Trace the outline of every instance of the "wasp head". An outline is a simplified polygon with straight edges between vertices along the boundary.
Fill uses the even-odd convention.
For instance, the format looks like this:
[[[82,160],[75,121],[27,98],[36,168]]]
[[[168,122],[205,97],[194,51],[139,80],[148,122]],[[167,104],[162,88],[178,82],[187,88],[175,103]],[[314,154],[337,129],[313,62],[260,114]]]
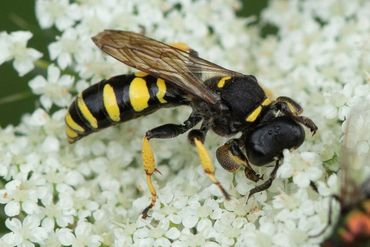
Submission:
[[[280,158],[284,149],[294,149],[299,147],[303,142],[305,138],[305,133],[303,127],[288,116],[280,116],[265,122],[244,135],[245,148],[248,159],[253,165],[261,166],[271,162],[276,159]]]

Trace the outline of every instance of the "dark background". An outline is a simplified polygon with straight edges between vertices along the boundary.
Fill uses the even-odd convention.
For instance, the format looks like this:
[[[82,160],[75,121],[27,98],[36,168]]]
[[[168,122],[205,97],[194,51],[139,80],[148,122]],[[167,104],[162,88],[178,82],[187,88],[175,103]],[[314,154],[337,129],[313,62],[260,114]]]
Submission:
[[[0,66],[0,127],[4,128],[7,124],[18,124],[22,115],[27,112],[32,112],[35,108],[37,96],[33,95],[27,83],[38,74],[45,75],[46,71],[36,69],[20,78],[14,69],[11,61]],[[2,1],[0,4],[0,31],[5,31],[10,32],[20,30],[30,30],[33,34],[33,38],[28,42],[28,46],[36,49],[45,55],[41,58],[48,60],[47,44],[54,40],[54,36],[58,33],[54,29],[42,30],[38,25],[35,15],[35,0],[13,0],[11,1]],[[243,0],[243,7],[238,15],[243,16],[258,16],[261,11],[267,4],[268,0]]]

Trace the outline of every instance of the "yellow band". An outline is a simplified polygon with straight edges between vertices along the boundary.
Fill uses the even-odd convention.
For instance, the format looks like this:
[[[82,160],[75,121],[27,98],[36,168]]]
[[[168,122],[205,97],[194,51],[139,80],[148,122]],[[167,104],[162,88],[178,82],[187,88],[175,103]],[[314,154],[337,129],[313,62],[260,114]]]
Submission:
[[[69,128],[74,130],[75,131],[82,133],[85,131],[84,128],[75,122],[69,112],[68,112],[65,117],[65,122],[66,124]]]
[[[130,84],[129,89],[129,94],[130,102],[133,108],[136,112],[139,112],[147,108],[150,97],[149,91],[145,80],[141,78],[137,77],[138,78],[134,78]]]
[[[218,89],[219,88],[223,88],[225,86],[226,80],[228,80],[232,78],[229,76],[225,76],[227,77],[222,77],[217,84]]]
[[[160,78],[158,78],[157,81],[158,92],[157,92],[156,96],[160,103],[167,103],[167,102],[164,98],[164,97],[166,93],[166,84],[164,80]]]
[[[97,129],[98,127],[97,120],[92,114],[85,103],[83,99],[81,94],[77,97],[77,101],[78,107],[82,114],[84,118],[88,121],[92,128]]]
[[[108,84],[106,84],[103,89],[103,103],[106,110],[108,114],[110,119],[116,122],[120,121],[120,110],[117,101],[116,96],[114,90],[112,86]]]
[[[247,122],[254,122],[257,118],[261,112],[262,108],[261,104],[260,106],[258,106],[255,110],[254,109],[252,113],[250,113],[246,119]]]

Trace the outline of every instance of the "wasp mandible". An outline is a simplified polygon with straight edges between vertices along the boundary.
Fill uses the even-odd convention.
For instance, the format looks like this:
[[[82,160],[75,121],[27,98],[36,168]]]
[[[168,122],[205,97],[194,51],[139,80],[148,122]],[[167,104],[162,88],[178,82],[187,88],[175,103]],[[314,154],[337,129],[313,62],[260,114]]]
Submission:
[[[172,138],[191,130],[188,134],[191,144],[195,146],[203,169],[213,183],[217,185],[227,200],[231,198],[216,177],[213,164],[204,143],[207,132],[211,130],[221,136],[233,136],[241,132],[240,137],[231,139],[218,149],[216,156],[222,167],[231,172],[244,168],[246,177],[256,182],[262,177],[254,171],[250,163],[260,167],[275,160],[275,166],[270,176],[265,182],[251,190],[249,196],[270,187],[280,163],[283,150],[297,148],[303,143],[305,136],[302,125],[310,129],[313,134],[317,131],[317,127],[311,119],[301,115],[303,108],[291,98],[285,97],[271,98],[259,84],[253,75],[245,75],[222,67],[199,57],[197,52],[183,44],[168,45],[134,32],[111,30],[105,30],[92,38],[93,42],[103,51],[123,63],[140,71],[136,73],[116,76],[93,85],[78,95],[71,105],[65,118],[67,139],[72,143],[91,133],[112,125],[147,115],[161,108],[185,105],[192,107],[192,114],[181,124],[166,124],[147,131],[142,143],[142,155],[147,182],[151,195],[151,201],[142,214],[145,219],[149,210],[155,205],[157,194],[152,182],[152,176],[156,168],[154,156],[149,141],[155,138]],[[192,129],[200,122],[200,128]]]

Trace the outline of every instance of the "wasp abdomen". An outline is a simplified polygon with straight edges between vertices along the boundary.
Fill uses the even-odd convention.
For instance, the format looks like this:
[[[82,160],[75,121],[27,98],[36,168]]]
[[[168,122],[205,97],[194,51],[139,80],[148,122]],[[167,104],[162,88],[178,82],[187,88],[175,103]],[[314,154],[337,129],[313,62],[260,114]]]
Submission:
[[[168,84],[162,79],[151,76],[141,72],[134,74],[117,76],[93,85],[78,95],[69,108],[65,120],[67,127],[66,132],[69,142],[74,142],[83,137],[91,133],[118,123],[127,121],[142,116],[149,114],[160,108],[174,106],[186,103],[186,99],[180,94],[178,89]]]

